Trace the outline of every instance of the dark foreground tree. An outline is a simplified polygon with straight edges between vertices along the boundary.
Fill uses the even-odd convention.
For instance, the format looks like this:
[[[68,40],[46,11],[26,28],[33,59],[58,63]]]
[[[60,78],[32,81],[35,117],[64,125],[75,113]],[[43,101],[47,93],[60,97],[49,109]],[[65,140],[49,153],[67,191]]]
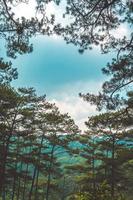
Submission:
[[[131,199],[132,194],[131,190],[132,186],[131,184],[132,180],[132,176],[128,175],[131,173],[130,168],[132,166],[133,140],[133,133],[131,129],[128,129],[128,123],[124,124],[125,120],[122,120],[121,116],[118,120],[117,115],[119,113],[106,113],[97,116],[91,117],[86,123],[88,130],[86,133],[80,136],[79,140],[82,145],[80,148],[80,155],[83,159],[82,162],[67,167],[67,169],[75,174],[75,180],[78,185],[77,189],[72,194],[69,199],[73,199],[98,200],[96,199],[104,200],[111,199],[109,200],[127,199],[125,200]],[[128,166],[126,171],[125,166]],[[130,173],[127,175],[127,171]]]
[[[70,151],[70,141],[73,140],[73,133],[78,131],[75,127],[74,122],[70,119],[68,115],[62,115],[55,106],[48,103],[44,97],[38,98],[33,89],[26,89],[22,88],[17,91],[10,87],[9,82],[17,77],[16,69],[13,69],[11,63],[7,63],[0,59],[0,152],[0,194],[2,200],[37,199],[43,200],[46,199],[54,200],[65,199],[98,199],[102,200],[109,199],[121,199],[125,198],[130,199],[130,193],[132,196],[132,145],[131,141],[132,137],[133,114],[133,94],[132,90],[133,76],[133,39],[132,34],[116,39],[112,31],[118,30],[121,25],[127,25],[131,33],[133,1],[108,0],[96,0],[92,1],[88,0],[78,1],[80,0],[67,1],[67,6],[66,13],[73,16],[73,22],[66,27],[54,24],[54,15],[49,20],[45,14],[45,5],[52,1],[37,1],[37,6],[36,11],[41,17],[34,16],[32,19],[20,18],[19,20],[13,12],[13,6],[23,1],[9,0],[0,2],[0,17],[1,21],[0,28],[0,36],[6,40],[7,55],[15,59],[18,54],[29,53],[33,49],[29,39],[39,33],[46,35],[55,33],[63,36],[65,40],[79,46],[79,52],[82,53],[85,49],[92,48],[93,45],[100,45],[103,53],[106,53],[113,49],[117,50],[115,59],[103,69],[103,72],[111,78],[103,84],[103,91],[96,96],[91,94],[81,95],[85,100],[97,105],[98,109],[117,110],[117,112],[105,114],[90,118],[87,124],[89,128],[88,133],[79,141],[83,145],[82,154],[77,158],[82,157],[85,161],[68,168],[69,172],[65,174],[64,166],[60,160],[59,154],[65,150],[73,155],[73,150]],[[60,182],[63,182],[65,188],[75,187],[65,193],[69,195],[60,194],[61,190]],[[74,172],[72,178],[68,177],[69,182],[65,181],[64,177],[68,176]],[[102,140],[99,140],[99,132],[102,136]],[[42,111],[39,109],[43,101]],[[67,133],[72,133],[72,137]],[[59,3],[58,0],[53,2]],[[97,137],[93,137],[90,133]]]
[[[22,3],[27,3],[27,6],[31,6],[30,5],[29,1],[25,1],[7,0],[9,1],[2,0],[0,3],[1,6],[0,9],[1,22],[0,33],[7,41],[7,49],[8,55],[14,57],[16,52],[20,53],[24,53],[32,51],[32,46],[29,45],[29,38],[36,35],[38,33],[48,35],[55,33],[63,36],[65,40],[69,43],[70,42],[80,46],[80,52],[83,52],[85,49],[92,48],[93,44],[101,45],[103,51],[108,52],[110,48],[119,49],[119,54],[124,51],[128,50],[132,50],[132,41],[133,43],[132,33],[130,37],[126,37],[126,35],[122,38],[115,38],[115,37],[112,31],[116,30],[122,25],[127,25],[129,28],[132,24],[132,20],[133,2],[129,0],[125,1],[119,0],[93,0],[95,1],[87,0],[82,1],[78,0],[66,0],[66,12],[63,16],[67,15],[74,18],[70,23],[68,21],[68,26],[64,27],[62,23],[55,25],[54,14],[49,19],[46,13],[46,7],[48,3],[53,1],[52,0],[45,1],[41,0],[36,2],[35,15],[30,19],[26,19],[24,15],[22,18],[18,19],[13,10],[13,8]],[[53,2],[59,5],[60,0]]]
[[[55,196],[59,197],[59,181],[63,175],[62,164],[58,155],[63,154],[68,154],[70,149],[69,144],[71,141],[79,131],[74,122],[68,114],[61,114],[56,106],[47,102],[45,96],[37,97],[33,88],[25,89],[27,88],[21,88],[17,91],[10,86],[5,84],[1,84],[0,89],[0,163],[0,196],[2,200],[13,199],[35,199],[37,198],[41,200],[55,198]]]
[[[29,1],[3,0],[1,0],[0,5],[0,17],[1,21],[0,28],[0,35],[5,41],[7,53],[8,56],[15,58],[18,53],[20,54],[29,53],[33,50],[33,46],[34,45],[30,44],[30,39],[32,36],[36,36],[37,34],[48,35],[52,34],[52,28],[54,21],[54,12],[52,16],[48,18],[46,14],[45,7],[50,1],[36,1],[36,6],[34,11],[34,15],[30,18],[32,19],[27,19],[24,15],[19,18],[18,18],[14,12],[14,8],[18,6],[18,5],[22,5],[22,10],[23,8],[23,3],[30,7]]]

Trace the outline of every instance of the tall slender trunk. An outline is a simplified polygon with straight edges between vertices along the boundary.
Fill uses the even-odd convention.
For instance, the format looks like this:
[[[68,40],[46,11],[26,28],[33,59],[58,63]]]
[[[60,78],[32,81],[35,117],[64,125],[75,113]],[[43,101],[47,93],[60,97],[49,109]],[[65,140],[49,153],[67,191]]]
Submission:
[[[6,166],[8,154],[10,142],[10,140],[12,136],[15,124],[17,113],[18,112],[17,110],[12,120],[12,122],[11,127],[9,124],[9,130],[8,134],[9,133],[5,147],[3,159],[2,174],[1,181],[2,179],[1,184],[2,198],[2,200],[6,200],[6,192],[5,183],[6,179],[5,181],[6,177]]]
[[[96,192],[95,189],[96,191],[96,186],[95,173],[95,149],[94,151],[95,146],[94,148],[95,140],[93,137],[93,146],[92,159],[92,170],[93,184],[93,199],[95,200],[96,199],[95,195],[96,197],[95,192]]]
[[[39,174],[40,170],[39,171],[39,166],[37,168],[36,180],[35,191],[35,200],[37,199],[38,185]],[[42,135],[41,142],[38,155],[39,159],[38,162],[38,166],[40,163],[40,162],[41,156],[40,158],[41,154],[42,148],[43,147],[44,135]]]
[[[2,139],[3,141],[1,145],[0,152],[0,194],[2,194],[3,178],[4,168],[4,163],[5,165],[4,160],[5,154],[4,156],[5,152],[5,142],[3,138]]]
[[[108,172],[108,168],[105,164],[105,181],[107,178]],[[108,155],[109,151],[107,149],[106,151],[106,157],[108,160]]]
[[[63,182],[63,189],[62,193],[61,200],[65,200],[65,185],[66,179],[65,181],[65,177],[64,175]]]
[[[37,171],[37,167],[35,166],[33,175],[32,180],[31,186],[29,194],[29,200],[31,200],[32,195],[35,181]]]
[[[14,200],[15,193],[16,185],[16,175],[14,175],[13,185],[12,194],[11,200]],[[15,171],[17,168],[17,164],[16,162]]]
[[[39,169],[37,169],[36,181],[35,190],[35,198],[34,199],[36,200],[37,198],[38,186],[39,173]]]
[[[53,161],[53,155],[55,146],[53,144],[52,148],[51,153],[50,166],[49,164],[48,175],[47,183],[46,194],[46,200],[49,200],[49,193],[50,189],[51,177],[51,172]]]
[[[20,192],[21,179],[19,176],[18,182],[18,186],[17,195],[16,194],[17,199],[15,200],[19,200]],[[23,167],[23,163],[21,161],[20,172],[21,172]]]
[[[25,198],[25,193],[26,187],[26,183],[28,172],[28,166],[29,168],[28,162],[26,168],[26,173],[24,179],[24,187],[22,196],[22,200],[26,199]]]
[[[114,167],[115,152],[115,135],[113,135],[112,138],[112,160],[111,173],[111,194],[112,200],[114,200],[114,195],[115,191],[114,190],[115,186],[115,182],[114,177],[115,179],[114,174],[114,169],[115,165]]]
[[[12,196],[12,198],[10,199],[14,200],[15,193],[16,187],[17,171],[17,169],[18,163],[17,165],[19,153],[19,144],[20,138],[18,135],[17,145],[16,152],[17,150],[16,154],[15,167],[15,171],[13,183]]]
[[[8,153],[10,142],[11,134],[10,134],[7,140],[4,151],[3,162],[2,170],[0,171],[2,171],[1,174],[2,174],[1,177],[1,184],[2,196],[2,200],[6,200],[6,190],[5,186],[7,185],[5,185],[6,179],[5,181],[6,177],[6,166]]]

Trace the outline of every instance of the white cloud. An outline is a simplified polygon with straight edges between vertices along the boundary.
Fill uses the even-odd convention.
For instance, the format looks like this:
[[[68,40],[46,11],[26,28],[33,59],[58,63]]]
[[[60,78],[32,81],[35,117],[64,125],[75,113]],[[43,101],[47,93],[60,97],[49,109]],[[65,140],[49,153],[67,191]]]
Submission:
[[[15,14],[15,17],[19,18],[24,17],[28,19],[29,19],[33,17],[35,17],[36,13],[36,10],[37,4],[36,0],[29,0],[27,3],[23,2],[22,2],[15,6],[13,6],[13,10]],[[52,16],[50,15],[54,13],[58,14],[59,17],[60,15],[58,11],[58,7],[59,8],[54,2],[51,3],[49,3],[45,6],[44,7],[45,12],[46,12],[48,17]]]
[[[79,82],[72,84],[68,84],[58,90],[58,93],[54,93],[50,98],[50,102],[55,103],[58,107],[60,109],[61,113],[68,113],[75,121],[75,122],[83,132],[86,128],[85,124],[83,123],[88,120],[87,119],[88,117],[96,114],[97,113],[96,108],[94,105],[91,105],[87,102],[83,101],[83,99],[78,96],[78,93],[81,92],[85,93],[87,92],[91,92],[96,94],[100,89],[102,84],[101,82],[94,82],[90,81],[92,82]]]
[[[96,80],[96,78],[93,82],[93,80],[86,81],[82,80],[84,81],[79,81],[68,83],[62,86],[58,87],[58,92],[53,94],[56,96],[59,96],[61,98],[62,95],[63,97],[77,95],[80,93],[88,93],[88,92],[96,94],[99,90],[101,90],[102,85],[104,81],[105,80]]]
[[[53,13],[55,16],[55,22],[60,23],[64,24],[62,25],[64,26],[71,23],[73,21],[72,17],[68,16],[67,15],[64,19],[63,17],[63,13],[65,13],[65,11],[66,3],[63,1],[62,0],[59,6],[54,3],[56,2],[51,2],[47,4],[46,3],[45,10],[46,14],[49,18]],[[28,3],[24,3],[22,2],[17,5],[12,7],[16,18],[19,18],[23,16],[29,19],[33,17],[37,14],[38,19],[39,18],[43,17],[41,15],[36,13],[36,8],[37,4],[36,0],[30,0],[26,2]],[[123,38],[125,36],[129,37],[131,30],[127,26],[126,24],[122,24],[116,29],[111,31],[112,35],[116,38]],[[59,37],[55,35],[53,35],[52,39],[58,39]],[[106,40],[106,38],[104,42],[105,44]]]
[[[129,37],[130,33],[130,31],[126,24],[122,24],[118,27],[120,28],[114,29],[116,30],[111,31],[113,36],[118,39],[120,38],[121,39],[125,36]]]
[[[43,17],[40,15],[42,14],[37,13],[36,10],[37,4],[36,0],[29,0],[27,3],[23,2],[20,3],[15,6],[12,7],[13,10],[15,14],[15,17],[18,18],[24,17],[28,19],[29,19],[36,16],[39,18]],[[56,22],[60,23],[61,21],[64,25],[64,23],[68,22],[68,20],[63,18],[64,17],[62,17],[65,10],[65,5],[67,5],[63,2],[60,3],[60,6],[56,5],[55,2],[51,2],[47,4],[44,7],[44,12],[46,13],[47,17],[51,17],[52,14],[56,15],[55,16]]]
[[[13,10],[15,14],[16,19],[17,18],[20,18],[24,16],[25,18],[30,19],[32,17],[34,17],[36,12],[35,9],[37,5],[36,1],[34,0],[29,0],[28,3],[22,2],[15,6],[13,6]]]
[[[79,127],[82,131],[86,129],[84,122],[87,121],[88,116],[90,116],[96,114],[96,107],[91,105],[88,103],[82,100],[81,98],[72,96],[69,96],[67,97],[62,100],[52,99],[51,102],[56,104],[60,110],[62,114],[63,113],[68,113],[75,121],[75,122]]]

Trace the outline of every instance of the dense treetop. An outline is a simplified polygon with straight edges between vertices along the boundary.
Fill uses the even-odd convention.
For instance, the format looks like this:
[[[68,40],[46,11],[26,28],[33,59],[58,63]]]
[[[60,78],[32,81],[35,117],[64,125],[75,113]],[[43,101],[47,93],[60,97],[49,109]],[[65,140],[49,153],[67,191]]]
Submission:
[[[78,47],[80,54],[85,50],[90,49],[95,45],[100,45],[102,53],[107,53],[113,49],[117,52],[115,58],[102,69],[103,73],[108,76],[108,80],[103,83],[102,90],[98,95],[90,94],[80,94],[83,99],[91,103],[96,105],[99,110],[103,110],[104,113],[91,117],[85,122],[87,130],[82,136],[73,119],[67,114],[61,114],[57,106],[46,101],[46,96],[38,96],[33,88],[23,88],[16,89],[11,86],[11,80],[18,78],[17,69],[12,68],[12,62],[5,62],[3,58],[0,58],[0,200],[33,200],[98,200],[131,200],[133,195],[132,189],[133,181],[132,173],[133,167],[133,159],[132,155],[133,147],[133,132],[132,128],[133,124],[133,38],[131,31],[133,19],[133,1],[125,0],[66,0],[66,11],[62,17],[70,16],[72,20],[68,25],[59,24],[55,23],[55,18],[54,13],[49,18],[45,12],[46,5],[52,2],[60,6],[61,0],[36,0],[36,4],[35,15],[30,19],[23,17],[17,18],[12,9],[22,3],[29,3],[29,0],[0,0],[0,37],[5,40],[7,55],[12,58],[16,58],[18,54],[30,53],[33,49],[33,45],[30,42],[30,38],[38,34],[47,35],[56,34],[61,36],[65,39],[67,43],[72,43]],[[118,30],[122,24],[127,26],[130,35],[117,38],[113,35],[113,31]]]

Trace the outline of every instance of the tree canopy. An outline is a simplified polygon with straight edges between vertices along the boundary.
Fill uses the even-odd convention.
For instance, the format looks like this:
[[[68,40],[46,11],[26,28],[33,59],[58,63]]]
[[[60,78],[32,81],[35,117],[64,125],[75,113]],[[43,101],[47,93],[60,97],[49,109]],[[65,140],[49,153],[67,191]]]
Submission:
[[[2,58],[0,58],[0,200],[45,200],[107,200],[131,200],[133,195],[132,189],[133,181],[133,159],[132,155],[133,147],[133,85],[133,34],[131,33],[133,20],[133,1],[117,0],[66,0],[66,10],[62,17],[69,16],[72,20],[66,25],[56,23],[54,13],[48,18],[46,11],[46,5],[52,2],[60,6],[61,0],[36,0],[35,14],[30,20],[23,16],[19,19],[13,11],[16,6],[22,3],[27,3],[31,2],[27,0],[0,0],[0,37],[5,40],[5,45],[7,52],[7,56],[16,59],[18,54],[23,54],[32,52],[33,46],[30,42],[31,38],[39,34],[46,35],[56,34],[64,38],[67,43],[72,43],[77,46],[81,55],[86,49],[91,49],[96,45],[100,46],[102,53],[108,53],[113,50],[117,53],[111,62],[101,70],[109,78],[102,84],[102,91],[96,95],[88,93],[79,95],[85,100],[96,105],[98,110],[104,112],[95,116],[89,117],[86,123],[87,131],[82,134],[72,118],[67,113],[62,115],[56,105],[51,103],[46,100],[46,95],[38,96],[34,88],[13,88],[11,84],[12,80],[18,78],[17,69],[13,67],[11,62],[7,62]],[[124,25],[130,33],[121,37],[116,37],[114,32]]]

